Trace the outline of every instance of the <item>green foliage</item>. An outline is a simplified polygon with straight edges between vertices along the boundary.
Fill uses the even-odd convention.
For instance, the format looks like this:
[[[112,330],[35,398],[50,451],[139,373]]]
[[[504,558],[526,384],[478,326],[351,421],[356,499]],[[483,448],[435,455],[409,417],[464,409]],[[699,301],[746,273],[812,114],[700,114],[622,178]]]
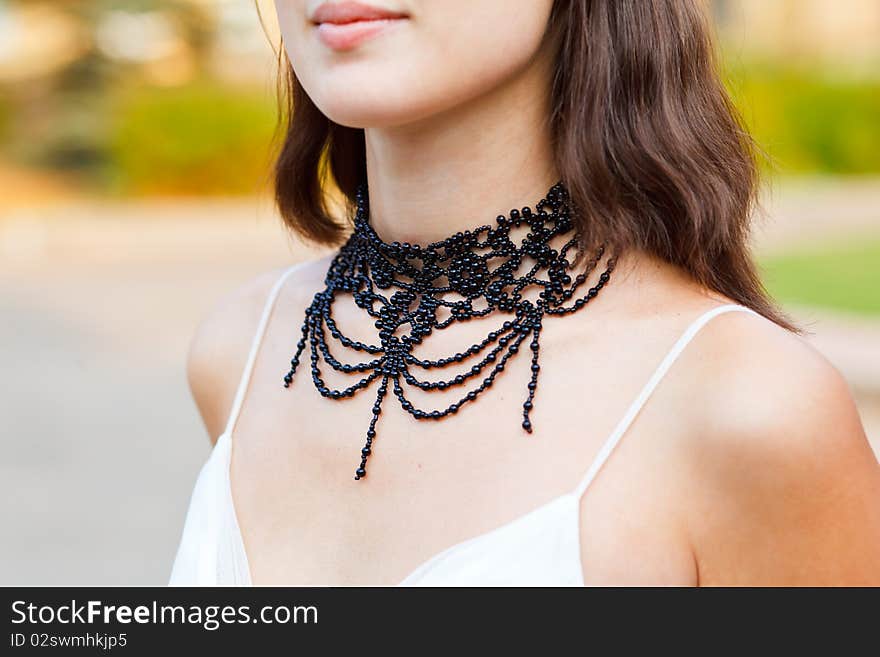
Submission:
[[[112,104],[107,143],[107,175],[111,188],[121,193],[202,194],[256,193],[267,177],[270,165],[270,141],[276,124],[275,106],[271,98],[262,92],[225,87],[207,81],[178,88],[135,87],[119,94]]]
[[[0,94],[0,146],[5,141],[9,132],[12,119],[12,108],[6,97],[2,94]]]
[[[815,306],[869,315],[880,315],[880,238],[821,246],[765,258],[761,262],[765,283],[771,294],[781,301],[802,305]]]
[[[825,173],[830,174],[880,174],[880,79],[847,78],[842,71],[824,71],[819,68],[801,68],[752,62],[747,64],[739,63],[731,72],[730,90],[746,121],[761,147],[770,158],[772,170],[781,174]]]

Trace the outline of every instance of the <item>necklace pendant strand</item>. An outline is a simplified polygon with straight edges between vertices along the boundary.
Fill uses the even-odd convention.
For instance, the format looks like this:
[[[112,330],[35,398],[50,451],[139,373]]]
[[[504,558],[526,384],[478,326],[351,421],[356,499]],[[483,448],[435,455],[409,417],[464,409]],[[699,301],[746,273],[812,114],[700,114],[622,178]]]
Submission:
[[[539,375],[540,334],[545,316],[563,316],[582,310],[609,281],[617,258],[609,256],[596,284],[574,298],[603,258],[606,246],[600,245],[582,272],[572,278],[568,253],[578,247],[565,186],[558,181],[532,211],[528,206],[497,217],[495,226],[485,225],[424,246],[382,240],[369,224],[369,206],[366,182],[357,187],[354,231],[330,263],[323,290],[316,293],[306,313],[289,371],[283,377],[284,387],[289,387],[308,342],[313,384],[323,397],[336,400],[353,396],[381,378],[354,479],[366,477],[366,465],[372,451],[382,404],[390,388],[404,410],[418,420],[437,420],[453,415],[492,386],[496,378],[530,335],[531,374],[522,408],[522,429],[532,434],[531,414]],[[509,317],[483,339],[461,352],[435,360],[418,358],[413,352],[427,337],[452,325],[500,313]],[[374,319],[378,344],[367,344],[344,336],[332,316],[332,304],[340,294],[350,294],[358,308]],[[426,391],[443,391],[462,387],[482,376],[482,381],[444,409],[426,411],[416,407],[406,396],[404,384]],[[434,370],[464,363],[479,356],[481,360],[447,380],[422,381],[412,372]],[[321,360],[337,372],[365,377],[345,388],[330,388],[321,377]],[[367,355],[362,363],[343,363],[331,354],[327,333],[337,343],[350,351]],[[524,291],[541,287],[537,300],[525,298]],[[516,243],[510,233],[525,228],[525,236]],[[556,238],[568,240],[558,249],[550,243]]]

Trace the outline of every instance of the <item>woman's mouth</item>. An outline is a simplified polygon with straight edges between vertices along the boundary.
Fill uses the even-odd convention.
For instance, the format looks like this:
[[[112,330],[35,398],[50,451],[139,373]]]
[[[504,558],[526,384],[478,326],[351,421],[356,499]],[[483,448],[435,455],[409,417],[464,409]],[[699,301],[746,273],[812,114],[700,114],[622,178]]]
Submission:
[[[402,23],[409,18],[407,14],[351,1],[333,3],[325,2],[318,6],[310,17],[311,21],[316,27],[318,36],[325,45],[334,50],[350,50],[367,40],[377,36],[391,26]]]

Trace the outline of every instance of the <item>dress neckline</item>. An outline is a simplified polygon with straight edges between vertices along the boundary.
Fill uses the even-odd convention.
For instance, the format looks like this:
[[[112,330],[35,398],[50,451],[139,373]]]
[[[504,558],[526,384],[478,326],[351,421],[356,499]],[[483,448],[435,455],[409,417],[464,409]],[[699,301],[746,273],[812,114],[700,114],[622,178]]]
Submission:
[[[551,508],[568,503],[575,511],[572,525],[577,533],[577,544],[580,545],[579,535],[578,514],[580,498],[576,489],[556,496],[548,501],[493,528],[468,538],[456,542],[434,554],[421,562],[406,575],[396,586],[406,585],[431,569],[439,563],[466,548],[495,536],[513,526],[537,516]],[[223,462],[223,476],[226,492],[226,504],[232,527],[233,537],[243,563],[244,569],[243,575],[247,578],[246,585],[253,586],[253,581],[249,558],[240,525],[231,486],[231,438],[228,431],[224,431],[218,438],[214,449],[220,448],[222,440],[225,452]],[[578,578],[582,586],[584,582],[583,565],[579,557],[576,562]]]

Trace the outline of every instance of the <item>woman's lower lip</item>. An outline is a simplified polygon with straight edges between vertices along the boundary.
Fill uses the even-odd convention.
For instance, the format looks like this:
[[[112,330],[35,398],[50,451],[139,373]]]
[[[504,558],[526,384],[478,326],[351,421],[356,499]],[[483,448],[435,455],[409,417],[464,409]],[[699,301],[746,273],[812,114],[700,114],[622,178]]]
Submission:
[[[324,44],[335,50],[348,50],[371,38],[375,37],[391,25],[402,23],[406,18],[393,18],[389,19],[362,20],[346,23],[322,23],[317,26],[318,35]]]

